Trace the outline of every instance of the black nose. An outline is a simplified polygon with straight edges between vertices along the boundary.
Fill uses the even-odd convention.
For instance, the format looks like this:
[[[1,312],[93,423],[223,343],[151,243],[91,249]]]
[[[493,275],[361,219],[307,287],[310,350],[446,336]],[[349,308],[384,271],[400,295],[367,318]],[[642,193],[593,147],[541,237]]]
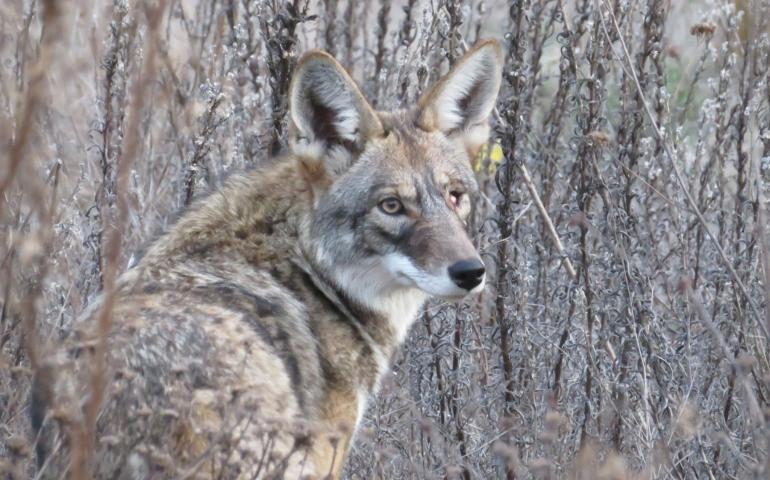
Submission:
[[[464,289],[470,291],[481,283],[484,277],[485,272],[485,268],[482,261],[475,259],[463,260],[451,265],[448,269],[449,276],[453,280],[455,284]]]

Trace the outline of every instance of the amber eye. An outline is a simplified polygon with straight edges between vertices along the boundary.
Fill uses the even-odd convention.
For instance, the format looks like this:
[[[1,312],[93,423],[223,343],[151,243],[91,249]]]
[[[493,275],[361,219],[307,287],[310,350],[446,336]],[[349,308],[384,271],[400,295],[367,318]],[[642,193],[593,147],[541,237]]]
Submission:
[[[379,207],[383,212],[390,215],[394,215],[402,213],[404,208],[400,200],[394,197],[388,197],[380,202]]]
[[[462,192],[455,191],[451,191],[449,194],[449,200],[451,204],[454,208],[458,208],[463,194]]]

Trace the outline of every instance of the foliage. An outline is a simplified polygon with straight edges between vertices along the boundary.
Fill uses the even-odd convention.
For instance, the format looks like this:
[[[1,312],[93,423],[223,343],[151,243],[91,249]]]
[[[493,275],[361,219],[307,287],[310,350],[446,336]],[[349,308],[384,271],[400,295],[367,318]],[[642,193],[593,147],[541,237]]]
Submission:
[[[770,474],[770,386],[767,198],[770,182],[770,8],[766,0],[671,2],[660,0],[407,0],[400,2],[237,0],[78,1],[22,0],[0,4],[0,204],[2,247],[0,251],[0,471],[19,478],[32,474],[32,443],[25,408],[39,349],[56,341],[106,282],[131,265],[135,252],[164,229],[195,196],[219,186],[227,172],[257,166],[285,146],[287,82],[299,53],[312,47],[332,50],[379,109],[411,104],[477,38],[498,37],[507,51],[503,88],[493,122],[496,137],[476,170],[485,194],[474,221],[479,247],[492,274],[485,294],[459,305],[431,304],[419,319],[365,419],[346,468],[348,478],[761,478]]]

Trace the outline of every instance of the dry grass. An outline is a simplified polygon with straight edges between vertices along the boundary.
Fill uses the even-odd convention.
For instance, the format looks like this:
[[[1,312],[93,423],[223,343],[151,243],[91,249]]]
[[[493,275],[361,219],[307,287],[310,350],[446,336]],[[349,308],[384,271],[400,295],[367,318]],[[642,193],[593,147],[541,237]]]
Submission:
[[[486,196],[475,220],[479,245],[494,276],[482,298],[459,305],[432,304],[421,317],[365,419],[346,469],[349,478],[769,478],[770,408],[768,197],[770,190],[770,5],[764,0],[671,2],[663,0],[529,0],[525,1],[417,0],[369,2],[346,0],[98,1],[19,0],[0,4],[0,236],[0,476],[22,478],[33,476],[33,446],[27,414],[30,381],[40,350],[52,346],[100,289],[109,294],[115,276],[130,266],[133,256],[199,194],[218,187],[228,172],[257,165],[285,146],[286,89],[298,53],[313,47],[331,49],[380,109],[409,104],[477,38],[498,37],[507,49],[505,76],[494,124],[505,158],[480,158],[479,179]],[[109,301],[100,328],[109,328]]]

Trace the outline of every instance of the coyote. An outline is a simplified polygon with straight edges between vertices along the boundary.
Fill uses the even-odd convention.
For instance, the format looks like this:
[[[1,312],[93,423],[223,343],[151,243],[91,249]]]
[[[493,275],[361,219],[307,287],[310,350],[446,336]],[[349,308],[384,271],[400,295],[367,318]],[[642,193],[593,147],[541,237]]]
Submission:
[[[289,90],[289,153],[264,167],[230,178],[220,190],[194,204],[169,231],[152,243],[137,265],[119,277],[113,301],[102,395],[95,397],[90,375],[98,336],[95,324],[104,300],[100,298],[83,313],[60,352],[47,355],[36,373],[30,411],[38,442],[40,478],[68,477],[77,469],[99,479],[182,478],[338,478],[366,406],[425,301],[432,297],[456,299],[483,289],[486,270],[466,231],[466,223],[478,193],[470,162],[489,137],[488,117],[494,107],[501,80],[502,52],[496,41],[484,41],[474,47],[411,108],[392,112],[374,111],[338,61],[323,51],[310,51],[299,60]],[[90,398],[102,398],[93,440],[83,427]]]

